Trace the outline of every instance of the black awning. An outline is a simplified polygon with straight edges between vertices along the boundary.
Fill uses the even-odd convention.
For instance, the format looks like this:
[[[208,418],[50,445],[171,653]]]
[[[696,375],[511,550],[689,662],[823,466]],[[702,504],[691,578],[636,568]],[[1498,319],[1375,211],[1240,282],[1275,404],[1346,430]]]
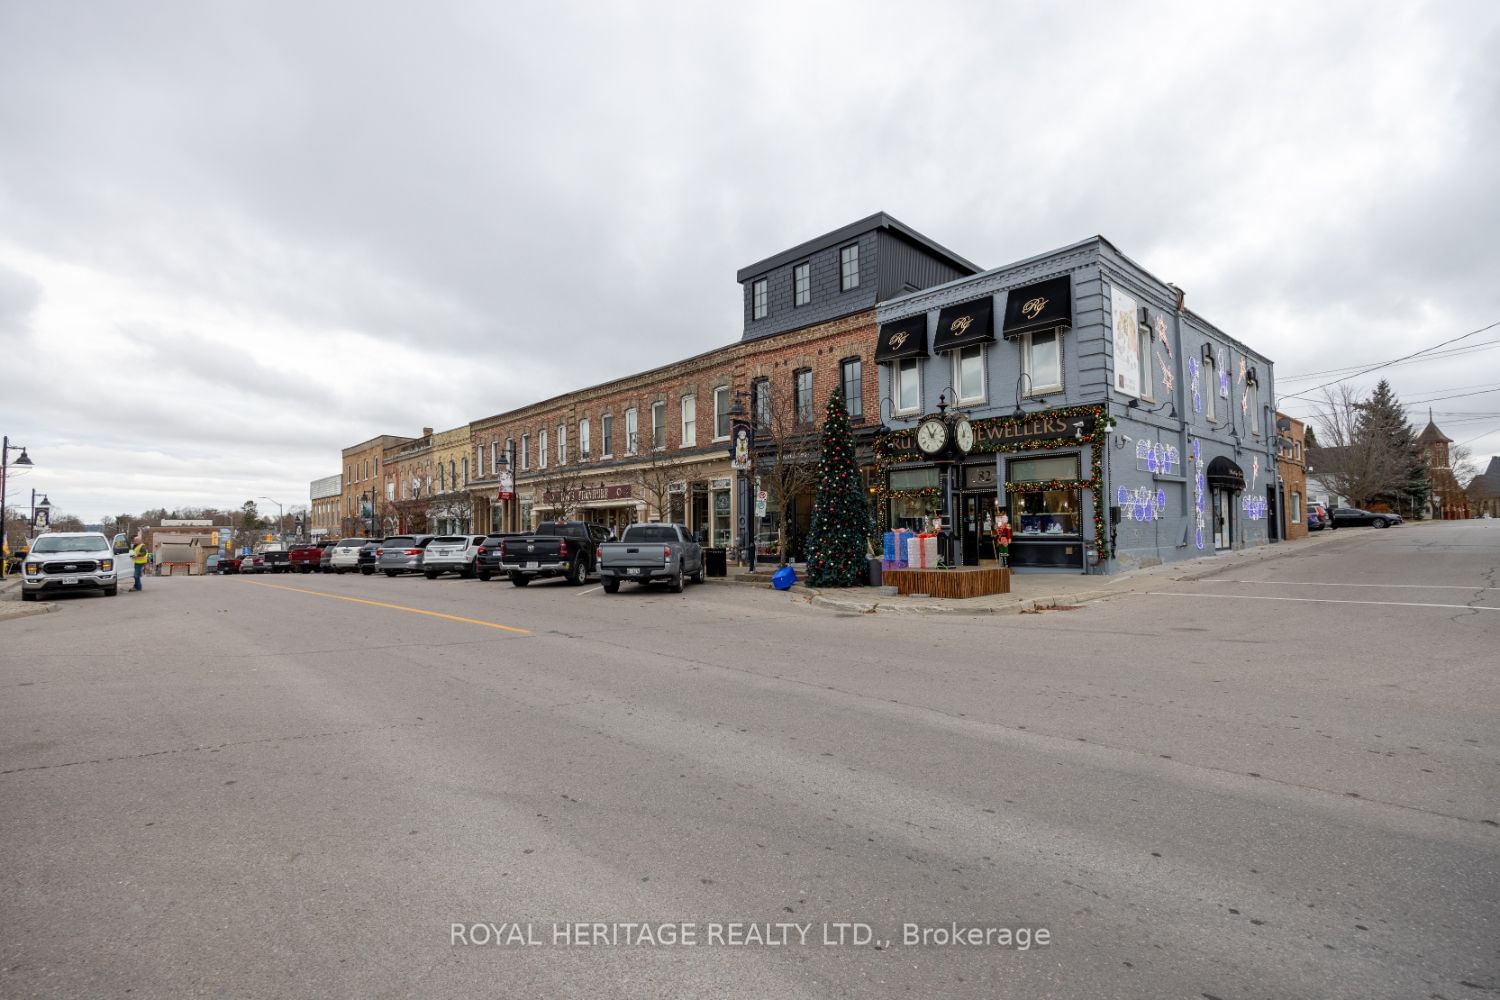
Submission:
[[[1071,276],[1063,276],[1008,291],[1003,333],[1007,338],[1038,330],[1072,324],[1071,305]]]
[[[927,356],[927,317],[925,313],[881,326],[874,361],[878,363],[913,357]]]
[[[949,351],[975,343],[994,340],[993,317],[993,300],[990,295],[961,304],[942,309],[939,315],[937,331],[933,339],[932,349],[934,353]]]
[[[1245,487],[1245,478],[1243,472],[1237,464],[1225,457],[1220,456],[1213,459],[1209,464],[1206,471],[1206,480],[1209,486],[1217,488],[1242,491]]]

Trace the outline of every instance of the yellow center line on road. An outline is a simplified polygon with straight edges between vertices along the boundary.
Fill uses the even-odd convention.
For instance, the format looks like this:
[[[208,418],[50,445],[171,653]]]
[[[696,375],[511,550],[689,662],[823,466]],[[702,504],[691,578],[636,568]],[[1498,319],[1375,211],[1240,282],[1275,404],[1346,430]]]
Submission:
[[[427,610],[365,599],[333,594],[283,585],[245,580],[251,585],[327,598],[416,614],[456,622],[475,625],[523,635],[532,634],[527,629],[491,622]]]

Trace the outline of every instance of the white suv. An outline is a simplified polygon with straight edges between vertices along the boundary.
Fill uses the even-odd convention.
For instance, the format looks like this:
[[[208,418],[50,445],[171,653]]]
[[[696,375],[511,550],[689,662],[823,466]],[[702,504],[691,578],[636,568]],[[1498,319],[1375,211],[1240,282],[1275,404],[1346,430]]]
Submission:
[[[463,535],[439,536],[433,539],[426,548],[422,562],[422,568],[427,579],[434,579],[443,572],[455,572],[466,578],[476,576],[477,556],[486,536],[482,535]]]
[[[23,562],[21,591],[23,601],[34,601],[47,590],[68,590],[101,589],[106,596],[115,596],[118,588],[115,554],[108,539],[98,532],[64,533],[45,533],[36,539]]]
[[[359,567],[358,556],[362,547],[369,543],[372,539],[358,537],[350,537],[339,540],[334,546],[329,562],[329,566],[332,572],[339,574],[349,571],[357,571]]]

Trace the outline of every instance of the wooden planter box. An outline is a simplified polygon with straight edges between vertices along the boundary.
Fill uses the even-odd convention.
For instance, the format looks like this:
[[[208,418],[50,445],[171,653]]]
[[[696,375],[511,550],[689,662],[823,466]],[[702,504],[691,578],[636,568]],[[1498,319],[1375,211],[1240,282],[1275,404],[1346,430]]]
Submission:
[[[1010,569],[1001,567],[961,567],[950,569],[888,569],[883,572],[883,585],[896,587],[901,595],[926,594],[935,597],[963,599],[1010,592]]]

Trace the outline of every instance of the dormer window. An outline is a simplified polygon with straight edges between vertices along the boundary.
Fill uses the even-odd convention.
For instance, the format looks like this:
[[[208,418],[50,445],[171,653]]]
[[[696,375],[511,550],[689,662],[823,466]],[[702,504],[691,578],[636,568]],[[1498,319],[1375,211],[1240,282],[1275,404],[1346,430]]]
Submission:
[[[752,283],[752,319],[757,320],[764,319],[767,314],[767,279],[760,279]]]

